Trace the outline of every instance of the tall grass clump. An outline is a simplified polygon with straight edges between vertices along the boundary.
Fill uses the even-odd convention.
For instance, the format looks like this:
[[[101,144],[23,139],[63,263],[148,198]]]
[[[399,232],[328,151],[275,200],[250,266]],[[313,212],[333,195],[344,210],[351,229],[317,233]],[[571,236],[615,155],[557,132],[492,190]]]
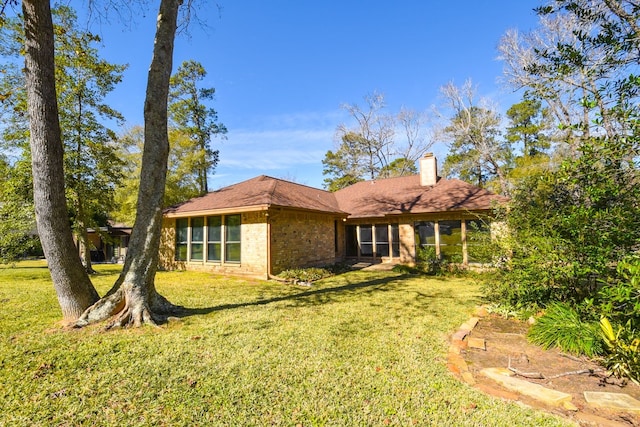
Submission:
[[[601,338],[599,325],[595,323],[582,321],[577,311],[567,304],[563,303],[552,303],[543,314],[530,328],[527,336],[530,341],[541,346],[546,349],[556,347],[569,353],[593,357],[603,353],[603,342]]]

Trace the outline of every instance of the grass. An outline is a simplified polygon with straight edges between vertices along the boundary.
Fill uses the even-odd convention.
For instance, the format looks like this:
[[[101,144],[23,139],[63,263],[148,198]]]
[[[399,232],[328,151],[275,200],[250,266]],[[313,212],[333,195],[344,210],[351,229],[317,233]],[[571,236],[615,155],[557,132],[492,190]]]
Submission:
[[[187,426],[198,425],[225,426],[348,426],[406,425],[472,426],[565,425],[561,419],[483,395],[454,378],[446,369],[447,336],[469,317],[479,291],[477,286],[462,279],[434,279],[391,272],[350,272],[303,288],[276,283],[228,278],[193,272],[159,272],[156,288],[173,302],[189,307],[188,315],[163,327],[104,332],[97,327],[65,332],[57,325],[60,315],[47,269],[33,263],[0,268],[0,384],[0,426]],[[97,265],[98,275],[92,280],[103,294],[115,280],[119,266]]]

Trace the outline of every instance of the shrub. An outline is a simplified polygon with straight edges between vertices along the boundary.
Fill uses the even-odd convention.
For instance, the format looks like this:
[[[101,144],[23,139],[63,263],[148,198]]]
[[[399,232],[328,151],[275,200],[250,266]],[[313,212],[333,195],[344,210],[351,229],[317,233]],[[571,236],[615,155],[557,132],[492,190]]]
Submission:
[[[604,365],[614,375],[619,378],[628,378],[640,386],[640,335],[637,330],[633,329],[631,321],[627,322],[624,327],[618,326],[616,333],[613,327],[607,318],[603,317],[600,322],[602,334],[606,348],[606,354],[603,359]]]
[[[291,269],[281,272],[277,277],[295,282],[311,282],[323,279],[334,275],[343,273],[350,270],[349,266],[345,264],[337,264],[323,267],[315,267]]]
[[[564,351],[579,355],[583,354],[592,357],[603,353],[603,343],[596,323],[583,322],[575,309],[564,303],[552,303],[546,311],[530,329],[528,333],[528,339],[532,342],[541,346],[546,349],[553,347],[557,347]]]
[[[622,324],[629,322],[635,325],[640,324],[640,258],[636,255],[626,259],[619,263],[617,269],[619,279],[613,280],[601,287],[594,303],[596,310],[600,317],[606,317],[615,323]]]
[[[425,274],[435,276],[441,276],[447,274],[457,274],[462,272],[460,265],[462,262],[462,257],[453,256],[449,259],[442,257],[437,257],[435,246],[422,246],[417,249],[417,262],[416,269]]]

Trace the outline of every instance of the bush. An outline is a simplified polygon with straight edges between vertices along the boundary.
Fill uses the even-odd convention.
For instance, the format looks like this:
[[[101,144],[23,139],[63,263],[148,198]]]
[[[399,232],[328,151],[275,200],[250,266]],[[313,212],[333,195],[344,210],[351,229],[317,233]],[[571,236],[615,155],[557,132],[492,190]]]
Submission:
[[[436,250],[434,246],[423,246],[417,248],[417,254],[416,258],[417,264],[415,270],[427,275],[436,276],[442,276],[448,274],[460,274],[463,270],[460,266],[462,263],[462,256],[452,256],[448,259],[441,257],[439,258],[436,254]]]
[[[575,309],[564,303],[554,303],[549,306],[546,311],[530,329],[528,335],[530,341],[541,346],[546,349],[553,347],[557,347],[564,351],[574,354],[592,357],[603,353],[603,342],[600,335],[597,323],[583,322]]]
[[[349,266],[345,264],[336,264],[323,267],[315,267],[291,269],[281,272],[277,277],[294,282],[312,282],[351,270]]]
[[[607,351],[603,361],[606,368],[614,375],[619,378],[628,378],[640,386],[640,335],[637,330],[633,329],[631,321],[627,322],[624,327],[618,326],[616,332],[607,318],[603,317],[600,322],[602,334]]]
[[[640,258],[636,255],[626,259],[619,263],[617,268],[618,278],[602,286],[597,295],[596,299],[592,302],[599,317],[605,317],[618,324],[626,324],[628,321],[635,325],[640,325]]]

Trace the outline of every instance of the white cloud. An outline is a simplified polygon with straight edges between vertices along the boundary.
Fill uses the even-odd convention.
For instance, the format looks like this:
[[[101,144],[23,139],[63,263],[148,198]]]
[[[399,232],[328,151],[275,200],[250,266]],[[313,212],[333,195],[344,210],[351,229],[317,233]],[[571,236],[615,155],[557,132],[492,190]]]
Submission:
[[[293,179],[301,183],[319,187],[322,182],[322,161],[327,151],[333,149],[335,128],[338,122],[331,112],[325,115],[312,113],[288,114],[277,116],[270,116],[261,121],[264,126],[239,129],[229,126],[230,130],[226,141],[215,144],[220,148],[220,162],[215,174],[211,177],[214,187],[233,184],[262,174]]]

